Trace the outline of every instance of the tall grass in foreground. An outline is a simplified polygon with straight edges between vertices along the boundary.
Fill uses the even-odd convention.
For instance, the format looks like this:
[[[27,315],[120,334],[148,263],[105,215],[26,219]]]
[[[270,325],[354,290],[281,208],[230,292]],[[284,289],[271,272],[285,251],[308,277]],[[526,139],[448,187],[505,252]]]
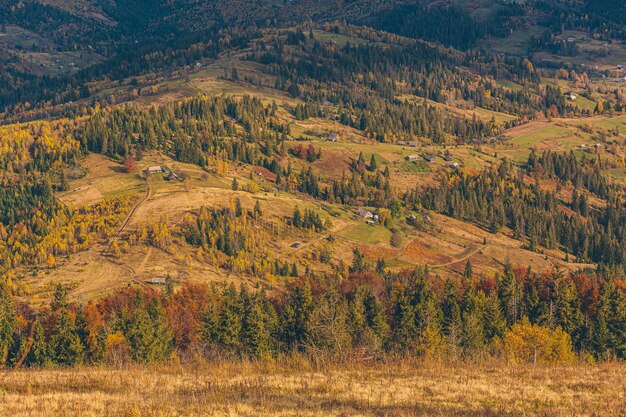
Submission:
[[[33,370],[0,373],[0,415],[16,417],[23,416],[249,416],[433,416],[618,416],[626,414],[626,365],[621,363],[554,367],[536,366],[511,366],[498,362],[446,364],[408,360],[395,360],[371,363],[343,362],[310,362],[295,355],[278,360],[253,362],[220,360],[189,365],[172,364],[148,367],[139,366]]]

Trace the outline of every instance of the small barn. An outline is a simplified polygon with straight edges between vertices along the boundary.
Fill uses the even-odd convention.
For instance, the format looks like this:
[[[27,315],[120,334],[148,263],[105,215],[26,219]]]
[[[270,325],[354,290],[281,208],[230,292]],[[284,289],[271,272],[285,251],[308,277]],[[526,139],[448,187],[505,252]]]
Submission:
[[[150,166],[145,169],[145,172],[148,174],[160,173],[164,171],[163,170],[161,166]]]
[[[150,284],[155,285],[166,285],[167,281],[167,278],[165,277],[153,277],[149,282]]]
[[[375,215],[371,212],[370,211],[363,208],[359,208],[358,211],[360,216],[364,218],[364,219],[371,220],[375,219]]]
[[[428,154],[424,156],[424,158],[427,162],[431,163],[435,161],[435,156],[432,154]]]
[[[573,92],[569,91],[571,92],[567,92],[565,95],[567,99],[572,100],[572,101],[577,99],[577,95]]]
[[[413,155],[408,155],[406,158],[407,161],[416,161],[420,159],[420,156],[416,154],[411,154]]]

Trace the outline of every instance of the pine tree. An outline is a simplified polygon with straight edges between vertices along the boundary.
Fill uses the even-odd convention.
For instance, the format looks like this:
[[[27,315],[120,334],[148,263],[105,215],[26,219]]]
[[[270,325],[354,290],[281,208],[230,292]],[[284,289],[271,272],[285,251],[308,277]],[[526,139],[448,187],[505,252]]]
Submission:
[[[460,343],[462,323],[461,322],[461,313],[459,304],[457,300],[456,288],[454,282],[448,278],[444,285],[443,299],[441,307],[442,311],[442,331],[449,343],[453,347],[458,347]]]
[[[608,359],[607,356],[609,348],[610,338],[607,320],[605,310],[602,305],[596,312],[593,326],[592,345],[597,357],[601,359]]]
[[[363,254],[362,254],[357,247],[353,251],[353,258],[351,266],[349,267],[349,271],[352,273],[359,273],[365,270],[365,262]]]
[[[46,340],[45,332],[40,320],[36,319],[33,325],[34,327],[33,343],[27,358],[27,363],[29,366],[46,367],[50,362],[50,354]]]
[[[571,336],[576,346],[581,340],[581,333],[583,321],[583,316],[580,307],[580,300],[575,286],[573,282],[561,275],[556,278],[554,290],[555,314],[555,324],[559,326]]]
[[[49,344],[50,346],[51,358],[53,362],[60,365],[71,366],[82,364],[85,360],[85,348],[77,332],[76,326],[72,321],[68,308],[62,308],[58,317],[56,325],[53,329]]]
[[[377,164],[376,159],[374,154],[372,154],[370,161],[370,163],[368,169],[373,172],[377,170]]]
[[[67,308],[69,304],[68,300],[68,296],[67,289],[63,285],[59,283],[56,287],[53,295],[53,299],[50,306],[52,311],[58,311],[62,309]]]
[[[485,295],[480,291],[478,291],[472,287],[469,290],[464,301],[464,305],[462,311],[462,332],[461,345],[467,355],[474,355],[480,353],[486,344],[485,328],[484,321],[484,301]]]
[[[499,283],[499,290],[498,297],[502,305],[502,310],[506,318],[506,322],[510,326],[517,322],[520,318],[521,298],[517,280],[516,279],[510,262],[507,260],[504,271]]]
[[[465,268],[463,274],[463,279],[467,281],[471,281],[473,276],[473,271],[471,261],[468,259],[466,263]]]
[[[11,294],[8,288],[4,283],[0,283],[0,368],[6,365],[9,358],[9,353],[16,341],[16,336],[15,331],[17,327],[17,318],[15,312],[15,305]]]
[[[219,315],[218,310],[213,300],[211,300],[207,309],[201,316],[201,325],[200,336],[206,350],[210,351],[214,349],[218,346],[219,334]]]
[[[415,320],[415,309],[411,304],[409,296],[403,287],[395,287],[392,298],[391,315],[392,313],[391,344],[392,348],[401,351],[410,348],[417,338],[418,332]]]
[[[386,266],[385,260],[383,258],[379,258],[377,261],[376,266],[376,272],[381,275],[383,275],[385,270]]]
[[[222,303],[218,318],[218,337],[220,346],[227,351],[235,352],[241,348],[242,318],[242,314],[239,303],[238,295],[233,283],[225,288],[222,294]]]
[[[170,328],[161,305],[156,298],[152,299],[150,303],[147,307],[144,305],[143,296],[139,294],[136,304],[134,313],[131,318],[125,335],[129,345],[133,359],[141,363],[152,363],[159,362],[167,358],[171,352],[173,347],[173,339]]]
[[[259,218],[262,217],[263,213],[259,200],[257,200],[255,204],[253,213],[255,218]]]
[[[292,225],[295,227],[300,228],[302,225],[302,214],[298,207],[296,205],[296,209],[295,207],[292,218]]]
[[[309,337],[309,323],[313,307],[313,298],[309,281],[305,279],[300,283],[293,286],[288,295],[286,304],[282,312],[281,321],[282,340],[289,349],[297,349],[302,350]]]
[[[237,217],[241,217],[243,214],[243,210],[240,199],[236,197],[235,202],[235,216]]]
[[[250,296],[244,288],[240,293],[240,302],[242,313],[241,340],[243,345],[243,351],[249,355],[260,358],[268,358],[272,356],[273,350],[272,336],[271,335],[273,316],[270,312],[271,305],[264,305],[264,296],[258,294]]]
[[[507,325],[506,320],[502,312],[500,301],[495,293],[485,299],[484,312],[484,319],[485,335],[488,340],[492,340],[495,337],[500,337],[502,336]]]

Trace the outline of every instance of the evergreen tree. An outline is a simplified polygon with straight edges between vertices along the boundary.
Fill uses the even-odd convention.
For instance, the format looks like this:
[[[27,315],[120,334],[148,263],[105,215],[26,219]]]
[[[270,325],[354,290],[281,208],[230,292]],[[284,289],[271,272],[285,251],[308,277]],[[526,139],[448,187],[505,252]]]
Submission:
[[[471,263],[472,262],[468,259],[466,263],[463,275],[464,280],[466,280],[471,281],[473,276],[473,271]]]
[[[368,168],[369,171],[375,172],[377,169],[377,164],[376,159],[374,154],[372,154]]]
[[[50,361],[50,353],[48,349],[45,332],[40,320],[36,319],[35,323],[33,324],[34,328],[33,343],[27,358],[27,363],[29,366],[44,367],[48,365]]]
[[[309,323],[313,307],[313,298],[309,281],[306,279],[292,287],[288,294],[286,304],[282,311],[281,320],[281,325],[282,339],[286,346],[290,349],[294,348],[302,350],[309,337]]]
[[[0,368],[6,365],[9,358],[10,351],[16,342],[16,336],[15,332],[17,327],[17,320],[15,306],[12,296],[5,284],[0,282]]]
[[[49,345],[50,346],[51,358],[53,362],[60,365],[71,366],[84,363],[86,354],[84,346],[79,336],[75,325],[72,320],[68,308],[61,308],[56,324],[53,329]]]
[[[138,295],[138,301],[126,332],[126,338],[128,341],[133,359],[141,363],[153,363],[162,361],[168,357],[172,350],[173,346],[173,337],[162,307],[156,298],[152,299],[147,307],[144,304],[143,297]]]
[[[453,351],[460,346],[462,325],[461,318],[461,312],[459,304],[457,300],[456,287],[452,280],[448,279],[445,283],[442,303],[441,307],[442,311],[442,331]]]
[[[234,284],[231,283],[224,291],[222,295],[222,304],[219,315],[218,328],[218,335],[220,346],[228,351],[236,351],[241,348],[242,316],[237,293]]]
[[[351,266],[349,267],[349,271],[352,273],[359,273],[365,270],[365,262],[363,254],[362,254],[357,247],[353,251],[353,258]]]
[[[68,300],[68,296],[67,289],[63,285],[59,283],[56,287],[53,295],[53,299],[50,306],[52,311],[57,311],[68,307],[69,303]]]
[[[510,263],[507,259],[504,269],[504,272],[499,281],[499,291],[498,296],[502,305],[502,310],[506,318],[506,322],[510,326],[517,322],[520,318],[521,306],[521,299],[519,287]]]

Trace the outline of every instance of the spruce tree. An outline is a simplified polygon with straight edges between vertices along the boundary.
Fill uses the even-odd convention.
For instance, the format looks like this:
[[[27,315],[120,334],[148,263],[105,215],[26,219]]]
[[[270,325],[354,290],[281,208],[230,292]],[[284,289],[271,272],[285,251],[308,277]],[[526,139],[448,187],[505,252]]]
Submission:
[[[291,288],[287,297],[287,301],[281,315],[281,325],[282,339],[288,349],[297,349],[302,350],[309,337],[309,323],[313,307],[313,298],[309,281],[306,279]]]
[[[125,335],[129,345],[133,359],[141,363],[153,363],[162,361],[168,357],[172,350],[173,346],[173,337],[162,307],[155,297],[146,308],[144,304],[143,297],[139,295],[140,300],[136,305],[134,313],[131,318]]]
[[[465,268],[463,274],[463,279],[466,280],[471,281],[473,276],[473,271],[471,261],[468,259],[466,263]]]
[[[373,172],[377,170],[377,164],[376,159],[374,154],[372,154],[370,161],[370,163],[368,169]]]
[[[85,360],[85,348],[76,330],[76,326],[72,321],[68,308],[62,308],[60,312],[50,338],[50,346],[51,360],[57,364],[67,366],[73,366],[78,364],[82,364]]]
[[[507,260],[505,265],[503,274],[499,280],[499,288],[498,297],[502,305],[502,310],[506,318],[506,322],[510,326],[516,323],[520,319],[521,297],[518,283],[516,279],[510,262]]]
[[[15,331],[17,327],[17,319],[15,311],[15,305],[11,294],[8,288],[4,283],[0,283],[0,368],[5,366],[9,358],[9,354],[16,341],[16,336]]]
[[[48,365],[50,361],[50,353],[48,349],[45,332],[40,320],[36,319],[33,325],[34,327],[33,343],[29,352],[27,359],[27,365],[31,366],[44,367]]]
[[[226,287],[222,294],[222,304],[220,309],[218,325],[218,336],[220,346],[226,350],[234,352],[241,348],[242,315],[239,303],[238,294],[233,283]]]

